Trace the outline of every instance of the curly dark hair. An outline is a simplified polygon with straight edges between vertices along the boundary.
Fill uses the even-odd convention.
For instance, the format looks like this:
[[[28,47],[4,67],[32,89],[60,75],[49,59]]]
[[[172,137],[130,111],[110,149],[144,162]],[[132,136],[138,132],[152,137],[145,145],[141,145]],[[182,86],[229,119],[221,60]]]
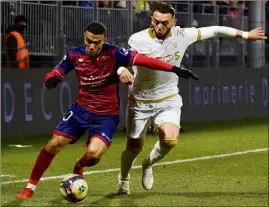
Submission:
[[[94,22],[90,22],[85,29],[85,31],[91,32],[92,34],[99,35],[106,34],[106,28],[104,24],[100,22],[96,21],[92,21]]]
[[[150,10],[152,14],[156,11],[160,12],[161,13],[168,13],[172,14],[173,18],[175,15],[175,10],[171,4],[164,2],[149,2],[150,8]]]

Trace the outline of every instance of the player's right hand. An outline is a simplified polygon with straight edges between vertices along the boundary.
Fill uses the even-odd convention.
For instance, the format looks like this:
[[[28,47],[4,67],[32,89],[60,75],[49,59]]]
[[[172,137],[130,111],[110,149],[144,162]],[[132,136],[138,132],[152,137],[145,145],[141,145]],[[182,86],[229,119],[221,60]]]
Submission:
[[[45,85],[47,89],[56,88],[56,87],[61,81],[61,79],[55,78],[51,77],[53,78],[49,78],[45,83]]]
[[[187,79],[191,78],[195,80],[199,80],[198,76],[194,73],[191,71],[187,69],[182,66],[178,67],[174,66],[173,67],[171,71],[175,73],[176,73],[177,76],[183,78]]]
[[[55,71],[57,70],[54,70],[46,74],[46,76],[44,78],[45,85],[47,89],[55,88],[61,81],[60,75]]]
[[[126,68],[124,69],[123,69],[119,76],[119,78],[121,82],[121,83],[131,85],[133,83],[134,79],[134,78],[130,71]]]

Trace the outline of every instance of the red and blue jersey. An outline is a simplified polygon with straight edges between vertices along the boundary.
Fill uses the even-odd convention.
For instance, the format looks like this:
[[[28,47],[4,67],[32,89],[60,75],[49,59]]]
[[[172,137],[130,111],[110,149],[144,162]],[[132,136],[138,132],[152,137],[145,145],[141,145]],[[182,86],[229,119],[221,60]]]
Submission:
[[[100,51],[97,56],[93,57],[88,56],[85,51],[85,46],[77,47],[70,50],[68,52],[64,57],[62,61],[57,65],[55,69],[60,75],[65,75],[69,72],[74,69],[76,70],[78,85],[79,83],[78,94],[76,101],[77,103],[85,108],[89,111],[93,113],[104,115],[114,115],[118,114],[119,108],[118,79],[117,71],[118,67],[123,66],[127,66],[132,64],[136,53],[124,49],[117,46],[112,45],[105,43]]]

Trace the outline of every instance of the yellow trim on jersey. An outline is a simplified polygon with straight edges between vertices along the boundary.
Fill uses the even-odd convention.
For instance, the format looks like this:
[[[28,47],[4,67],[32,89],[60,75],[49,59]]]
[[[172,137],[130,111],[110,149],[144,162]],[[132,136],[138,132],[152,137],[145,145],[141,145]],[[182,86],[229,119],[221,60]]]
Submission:
[[[151,28],[149,28],[148,31],[149,36],[153,39],[156,37]]]
[[[178,124],[170,121],[165,121],[161,122],[159,125],[158,123],[157,130],[164,124],[170,124],[180,129],[182,127]]]
[[[178,93],[174,93],[176,94],[173,94],[169,96],[167,96],[163,98],[155,100],[147,100],[135,99],[136,102],[149,103],[156,103],[161,102],[165,100],[169,99],[178,95]]]
[[[153,33],[152,28],[149,28],[148,31],[149,36],[153,39],[156,38],[155,34]],[[172,33],[170,29],[169,35],[166,36],[166,38],[170,36],[171,37],[172,37]]]
[[[200,41],[202,37],[201,36],[201,32],[199,28],[198,30],[197,41]]]

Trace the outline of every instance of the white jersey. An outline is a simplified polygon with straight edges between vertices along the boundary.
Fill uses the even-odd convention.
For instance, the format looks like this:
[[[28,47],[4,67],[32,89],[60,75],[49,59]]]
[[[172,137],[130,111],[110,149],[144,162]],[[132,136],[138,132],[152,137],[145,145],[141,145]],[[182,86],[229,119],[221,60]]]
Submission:
[[[134,50],[141,54],[156,58],[176,66],[180,66],[183,57],[186,50],[189,45],[193,43],[199,39],[199,30],[195,28],[181,28],[177,26],[171,28],[170,35],[165,40],[161,40],[155,37],[151,29],[146,29],[132,35],[129,40],[128,43],[132,50]],[[165,99],[165,98],[178,93],[178,78],[176,74],[170,72],[158,71],[145,68],[141,67],[133,66],[137,68],[134,81],[131,92],[133,97],[137,100],[156,100]]]

